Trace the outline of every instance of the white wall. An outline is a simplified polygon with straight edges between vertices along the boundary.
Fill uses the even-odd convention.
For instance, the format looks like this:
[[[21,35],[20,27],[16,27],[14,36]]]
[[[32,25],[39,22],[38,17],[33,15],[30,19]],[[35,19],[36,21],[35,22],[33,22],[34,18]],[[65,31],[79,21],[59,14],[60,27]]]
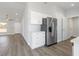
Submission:
[[[73,29],[74,24],[72,19],[68,19],[68,37],[69,37],[73,36],[73,31],[74,27]]]
[[[19,22],[15,22],[14,25],[14,33],[21,33],[21,23]]]
[[[71,37],[72,35],[72,28],[73,24],[72,26],[72,20],[65,18],[63,21],[63,40],[65,40]]]
[[[79,18],[77,16],[79,16],[79,8],[78,7],[74,7],[67,10],[66,10],[65,14],[67,18],[71,18],[72,20],[70,22],[74,23],[72,25],[73,26],[73,33],[69,35],[76,35],[76,36],[79,36],[79,28],[78,25],[79,25]],[[74,19],[72,17],[76,17]],[[68,31],[72,31],[68,29]],[[67,34],[71,32],[68,32]],[[66,19],[69,20],[69,19]],[[77,18],[76,18],[77,17]],[[69,22],[69,21],[68,21]],[[68,24],[69,25],[69,24]]]
[[[74,8],[69,8],[71,9],[66,10],[65,15],[66,13],[66,17],[70,17],[79,16],[79,8],[77,7],[72,7]]]
[[[76,18],[76,16],[73,20],[72,18],[73,22],[74,25],[73,26],[73,35],[78,36],[79,36],[79,17]]]
[[[62,9],[57,7],[56,12],[55,12],[57,20],[58,20],[57,23],[57,36],[58,34],[57,39],[58,42],[65,40],[63,39],[66,39],[67,35],[66,37],[67,30],[63,28],[68,28],[66,27],[67,25],[65,21],[66,21],[66,16],[65,18],[64,13]]]
[[[65,33],[67,33],[66,36],[64,35],[67,39],[68,38],[72,36],[79,36],[79,17],[78,17],[71,18],[73,17],[69,18],[65,21],[64,25],[66,23],[67,24],[66,28],[63,29],[68,31]]]
[[[29,16],[30,18],[29,13],[30,15],[28,5],[26,4],[25,10],[22,21],[21,25],[23,26],[21,26],[22,30],[22,35],[24,36],[25,40],[28,44],[29,45],[31,45],[30,41],[31,43],[30,34],[30,30],[29,32],[30,28],[29,29],[30,25],[30,20]]]
[[[13,35],[14,31],[14,27],[15,29],[14,25],[14,21],[9,21],[7,27],[7,31],[9,32],[6,32],[11,34],[12,33]]]
[[[63,24],[64,25],[63,28],[65,29],[63,31],[64,33],[63,34],[64,39],[67,39],[70,38],[71,36],[79,36],[79,17],[75,17],[73,18],[71,17],[71,18],[68,18],[63,22]],[[65,25],[64,24],[65,24]],[[64,27],[65,27],[65,28]],[[66,32],[66,33],[65,33]]]
[[[67,19],[63,21],[63,26],[64,24],[63,29],[64,35],[63,33],[64,40],[70,38],[72,35],[73,37],[73,20],[70,18],[65,18]]]
[[[69,18],[71,18],[76,16],[79,16],[79,12],[78,11],[79,11],[79,8],[76,7],[71,7],[71,8],[69,8],[68,10],[65,10],[65,12],[64,12],[65,15],[67,17],[65,18],[66,20],[63,20],[63,38],[65,40],[65,39],[68,39],[69,37],[73,36],[73,34],[78,32],[75,32],[73,33],[73,29],[72,26],[74,26],[75,27],[75,25],[77,21],[74,21],[75,23],[73,23],[73,20]],[[76,29],[74,28],[75,30],[76,31]],[[74,24],[74,25],[73,25]]]

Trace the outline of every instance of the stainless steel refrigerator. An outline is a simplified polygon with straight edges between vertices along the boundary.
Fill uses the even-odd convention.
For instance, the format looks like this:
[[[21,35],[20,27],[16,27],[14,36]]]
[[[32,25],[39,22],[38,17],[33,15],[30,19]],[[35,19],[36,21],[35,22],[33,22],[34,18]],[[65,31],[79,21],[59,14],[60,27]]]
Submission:
[[[48,17],[46,18],[42,18],[42,20],[41,31],[45,31],[45,45],[48,46],[53,45],[51,44],[56,44],[57,42],[57,19],[56,18]]]

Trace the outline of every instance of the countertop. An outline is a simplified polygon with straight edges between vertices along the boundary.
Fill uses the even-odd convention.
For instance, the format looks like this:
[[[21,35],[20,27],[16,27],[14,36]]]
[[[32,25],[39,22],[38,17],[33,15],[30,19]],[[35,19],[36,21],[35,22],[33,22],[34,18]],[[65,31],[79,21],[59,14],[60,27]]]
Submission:
[[[79,43],[79,37],[77,37],[73,39],[69,42],[74,43]]]

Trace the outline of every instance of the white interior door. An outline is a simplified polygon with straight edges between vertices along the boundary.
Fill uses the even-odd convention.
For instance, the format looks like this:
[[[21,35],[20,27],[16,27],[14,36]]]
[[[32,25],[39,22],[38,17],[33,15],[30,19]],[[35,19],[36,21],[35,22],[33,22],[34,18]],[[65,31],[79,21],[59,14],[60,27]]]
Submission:
[[[63,33],[63,40],[69,39],[68,38],[68,19],[64,18],[66,19],[63,19],[63,31],[62,29]]]
[[[79,36],[79,17],[75,17],[73,20],[72,18],[73,22],[73,35],[75,36]]]
[[[69,37],[73,36],[73,21],[70,17],[70,19],[68,19],[68,35]]]

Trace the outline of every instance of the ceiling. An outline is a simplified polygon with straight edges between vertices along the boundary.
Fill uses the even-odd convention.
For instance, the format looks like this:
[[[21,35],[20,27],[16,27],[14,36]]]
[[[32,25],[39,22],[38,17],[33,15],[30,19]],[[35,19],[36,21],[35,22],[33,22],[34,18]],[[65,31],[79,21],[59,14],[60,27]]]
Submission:
[[[4,17],[8,14],[9,17],[12,18],[17,18],[17,22],[20,18],[20,21],[22,19],[25,8],[25,6],[26,2],[0,2],[0,18],[3,17]],[[53,6],[54,5],[60,7],[65,10],[69,10],[74,8],[78,9],[79,7],[79,2],[43,2],[44,4],[48,4]],[[74,5],[72,8],[71,4],[75,4]],[[17,14],[17,15],[16,16],[16,14]]]
[[[79,8],[79,2],[48,2],[46,3],[45,1],[45,4],[49,4],[57,6],[63,8],[64,10],[68,10],[72,8]],[[71,5],[74,4],[74,6]]]
[[[16,18],[18,22],[19,19],[22,19],[23,11],[24,13],[25,5],[27,3],[21,2],[0,2],[0,19],[2,17],[6,17],[4,16],[8,15],[8,17],[12,19]]]

